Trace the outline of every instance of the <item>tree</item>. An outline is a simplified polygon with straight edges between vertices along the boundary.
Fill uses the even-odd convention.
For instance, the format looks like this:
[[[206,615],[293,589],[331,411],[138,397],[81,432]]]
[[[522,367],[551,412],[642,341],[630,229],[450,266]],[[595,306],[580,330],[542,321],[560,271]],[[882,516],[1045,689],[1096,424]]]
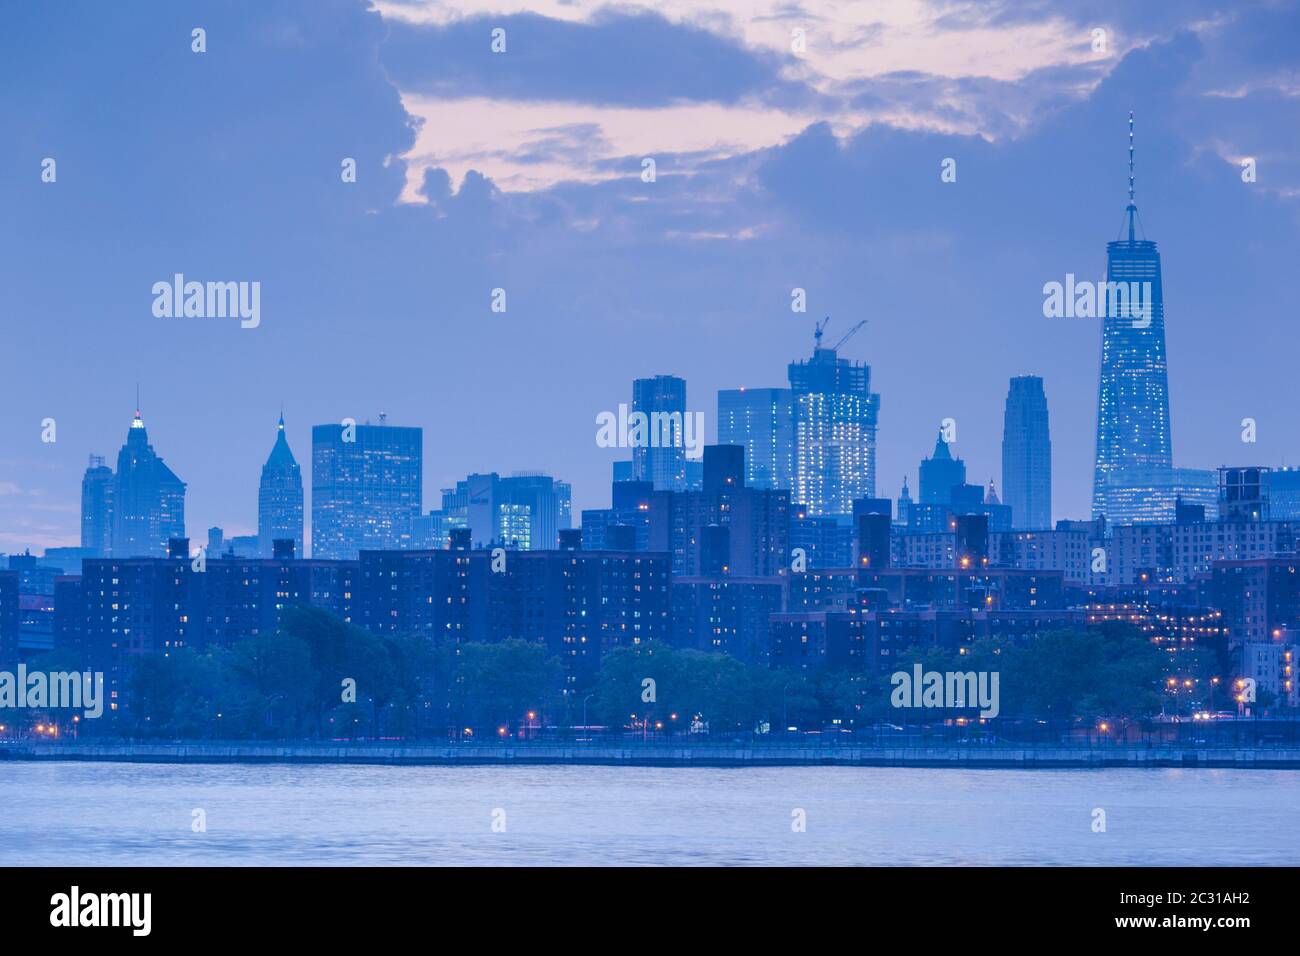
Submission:
[[[303,640],[288,634],[262,634],[237,643],[228,656],[229,667],[242,685],[243,697],[252,711],[251,719],[253,736],[265,735],[273,737],[299,736],[310,727],[319,677],[312,665],[310,649]]]
[[[463,725],[473,728],[505,727],[509,733],[526,720],[528,712],[543,713],[554,705],[563,681],[563,669],[558,659],[549,656],[543,645],[517,639],[512,639],[497,643],[466,643],[459,646],[452,689],[452,712],[459,716]]]
[[[241,730],[241,715],[246,711],[241,706],[222,661],[211,655],[200,655],[188,647],[165,654],[144,655],[136,661],[128,681],[130,706],[128,723],[136,735],[181,738],[206,738],[238,735]],[[227,705],[233,705],[228,721],[225,715]]]
[[[615,728],[638,726],[674,733],[686,731],[697,718],[714,733],[751,732],[764,722],[780,721],[783,689],[793,681],[803,688],[802,678],[745,664],[729,655],[674,648],[654,641],[643,645],[613,649],[604,656],[596,685],[596,712],[603,723]],[[786,703],[816,705],[810,692],[803,698],[791,698],[788,689]]]
[[[393,657],[383,641],[366,631],[320,609],[295,605],[282,611],[278,632],[279,636],[300,640],[308,649],[316,678],[313,696],[318,726],[323,730],[330,712],[351,701],[344,694],[349,687],[355,689],[355,703],[363,706],[348,712],[361,714],[367,724],[377,721],[380,713],[398,690],[398,680]],[[355,717],[349,715],[348,726],[352,728]],[[354,682],[345,688],[345,681]]]

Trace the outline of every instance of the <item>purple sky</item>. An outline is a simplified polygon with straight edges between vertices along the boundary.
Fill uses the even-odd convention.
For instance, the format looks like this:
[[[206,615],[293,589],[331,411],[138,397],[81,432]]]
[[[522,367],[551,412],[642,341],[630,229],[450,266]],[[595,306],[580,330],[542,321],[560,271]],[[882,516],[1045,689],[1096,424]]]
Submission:
[[[1295,3],[888,3],[667,0],[652,13],[622,2],[458,3],[303,3],[6,5],[0,13],[0,253],[6,317],[0,359],[0,552],[79,543],[79,479],[91,452],[114,458],[127,433],[137,381],[153,445],[188,485],[188,533],[197,539],[214,523],[231,535],[255,530],[257,480],[283,403],[293,450],[308,473],[310,425],[351,416],[425,427],[425,508],[438,506],[438,490],[471,471],[541,469],[573,482],[576,509],[606,504],[612,451],[596,447],[596,415],[629,400],[634,376],[680,374],[712,440],[718,387],[784,385],[786,363],[810,352],[814,319],[831,315],[830,340],[867,318],[844,354],[870,362],[882,400],[878,494],[892,497],[931,447],[939,420],[953,416],[972,482],[999,478],[1002,406],[1011,375],[1043,375],[1053,423],[1055,518],[1088,514],[1100,335],[1096,320],[1043,318],[1043,283],[1102,273],[1106,241],[1118,236],[1125,197],[1127,111],[1137,112],[1139,210],[1163,254],[1175,464],[1300,463],[1292,402],[1294,275],[1300,223],[1300,14]],[[150,287],[180,271],[192,279],[261,282],[261,326],[242,330],[237,320],[154,317]],[[1242,445],[1240,419],[1258,419],[1258,444]],[[807,289],[808,314],[790,312],[791,288]],[[943,158],[957,159],[957,183],[939,182]],[[356,159],[357,183],[341,182],[340,162]],[[492,289],[506,289],[507,312],[491,312]],[[57,442],[41,442],[44,418],[57,420]],[[193,28],[206,30],[207,52],[191,52]],[[1240,162],[1256,159],[1257,182],[1243,183]],[[56,159],[57,181],[41,182],[43,158]],[[656,159],[656,182],[641,181],[643,158]],[[491,52],[493,28],[505,30],[506,52]]]

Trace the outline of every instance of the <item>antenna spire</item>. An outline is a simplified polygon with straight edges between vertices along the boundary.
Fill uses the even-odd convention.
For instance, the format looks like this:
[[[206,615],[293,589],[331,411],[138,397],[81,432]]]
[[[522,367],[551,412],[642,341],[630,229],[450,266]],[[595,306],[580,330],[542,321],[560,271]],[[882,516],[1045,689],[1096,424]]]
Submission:
[[[1129,169],[1127,214],[1128,218],[1128,242],[1135,242],[1135,223],[1136,213],[1135,190],[1135,152],[1134,129],[1134,113],[1130,110],[1128,119],[1129,131],[1128,160]]]
[[[1135,177],[1134,173],[1135,165],[1134,117],[1134,113],[1130,110],[1129,117],[1129,145],[1128,149],[1129,155],[1129,200],[1130,204],[1135,204]]]
[[[137,380],[136,387],[136,407],[134,416],[131,423],[131,429],[143,429],[144,427],[140,410],[140,404],[139,383]]]

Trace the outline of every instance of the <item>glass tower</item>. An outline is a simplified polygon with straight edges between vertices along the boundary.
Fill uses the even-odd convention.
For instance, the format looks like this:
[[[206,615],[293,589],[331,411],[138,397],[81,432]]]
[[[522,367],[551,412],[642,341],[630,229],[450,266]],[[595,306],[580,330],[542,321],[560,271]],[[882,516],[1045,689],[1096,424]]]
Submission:
[[[360,549],[399,549],[404,536],[409,537],[413,523],[422,513],[422,428],[390,426],[380,425],[329,424],[313,426],[312,453],[312,556],[327,559],[357,559]]]
[[[1126,210],[1127,237],[1107,244],[1107,289],[1114,283],[1125,283],[1137,293],[1125,303],[1118,297],[1097,295],[1099,302],[1108,302],[1103,321],[1092,517],[1106,517],[1110,523],[1125,523],[1111,506],[1112,500],[1132,499],[1132,490],[1152,487],[1154,473],[1172,468],[1167,366],[1160,257],[1154,241],[1136,239],[1137,212],[1134,183],[1133,114],[1129,116],[1129,200]]]
[[[646,443],[633,448],[633,479],[652,482],[655,490],[682,491],[686,485],[686,459],[683,426],[686,413],[686,384],[684,379],[669,375],[658,375],[652,378],[636,379],[633,385],[633,412],[643,412],[649,424]]]
[[[794,435],[791,392],[789,388],[719,389],[717,419],[718,444],[744,446],[745,480],[748,487],[763,489],[791,489],[793,476]]]
[[[82,519],[81,546],[85,557],[105,557],[110,554],[112,529],[112,501],[114,481],[113,470],[106,465],[103,456],[91,455],[82,483],[82,498],[81,515]]]
[[[1010,509],[1014,529],[1039,530],[1051,529],[1051,447],[1048,410],[1042,379],[1036,376],[1019,376],[1011,379],[1004,412],[1004,431],[1002,445],[1002,474],[1004,502]]]

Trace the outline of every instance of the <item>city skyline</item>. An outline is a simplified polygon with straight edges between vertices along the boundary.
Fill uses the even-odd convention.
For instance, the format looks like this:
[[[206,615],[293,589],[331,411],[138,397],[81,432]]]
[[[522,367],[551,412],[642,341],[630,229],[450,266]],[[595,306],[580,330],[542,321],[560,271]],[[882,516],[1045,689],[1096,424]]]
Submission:
[[[167,937],[198,924],[187,914],[249,868],[386,868],[437,867],[877,867],[895,920],[935,908],[935,898],[892,874],[985,867],[987,887],[954,897],[962,924],[1042,939],[1039,925],[1239,932],[1275,923],[1276,874],[1300,843],[1300,439],[1289,328],[1300,221],[1300,0],[133,0],[9,0],[0,14],[0,286],[6,315],[0,358],[0,789],[14,926]],[[226,897],[253,901],[243,936],[332,933],[302,902],[233,886]],[[409,906],[392,892],[352,923],[400,922]]]
[[[40,62],[67,23],[8,61],[26,72],[10,89],[51,91],[38,117],[34,97],[7,99],[26,134],[0,180],[16,229],[0,236],[18,312],[48,319],[10,324],[14,355],[46,355],[55,329],[67,378],[53,391],[37,362],[17,363],[0,436],[0,552],[80,542],[79,487],[88,454],[110,455],[139,380],[153,441],[188,486],[186,516],[191,538],[218,524],[232,536],[257,533],[257,475],[274,412],[284,403],[292,447],[307,448],[305,424],[390,414],[421,427],[442,454],[428,456],[423,501],[472,472],[540,470],[573,483],[575,512],[604,505],[611,454],[590,445],[594,415],[626,401],[628,381],[652,373],[684,377],[715,442],[714,398],[720,388],[783,386],[785,363],[807,354],[815,322],[830,314],[833,339],[864,317],[870,323],[843,355],[872,366],[873,390],[882,395],[876,493],[893,497],[932,444],[934,424],[951,415],[961,424],[957,450],[978,480],[997,473],[1003,387],[1013,375],[1041,375],[1052,396],[1055,517],[1087,517],[1091,492],[1099,323],[1041,317],[1043,283],[1099,271],[1098,245],[1113,235],[1125,185],[1124,124],[1131,109],[1142,123],[1145,227],[1160,237],[1171,319],[1168,335],[1172,429],[1180,466],[1294,462],[1284,352],[1249,349],[1289,307],[1285,260],[1295,229],[1296,164],[1285,117],[1297,107],[1275,72],[1285,50],[1269,42],[1295,21],[1294,10],[1251,6],[1207,31],[1190,3],[1181,13],[1103,9],[1114,42],[1105,57],[1088,53],[1092,24],[1068,16],[1053,25],[1071,38],[1005,77],[995,99],[1054,68],[1085,83],[1030,111],[1020,127],[971,109],[956,129],[940,127],[916,100],[900,116],[837,128],[841,112],[808,100],[777,141],[752,142],[698,164],[671,135],[608,159],[598,177],[555,144],[546,148],[552,184],[520,181],[517,160],[483,149],[431,163],[403,124],[431,101],[418,51],[469,42],[487,21],[459,15],[433,26],[342,5],[314,11],[318,26],[293,38],[269,16],[236,26],[215,10],[207,30],[226,41],[208,53],[201,82],[185,45],[171,55],[177,89],[140,92],[141,73],[105,68],[100,49],[63,74]],[[324,76],[378,52],[381,64],[316,113],[275,115],[290,138],[251,142],[248,164],[204,153],[188,131],[122,133],[96,123],[76,134],[64,109],[94,79],[106,96],[142,95],[157,115],[177,115],[176,96],[217,122],[271,106],[213,96],[241,68],[252,82],[280,83],[284,49],[304,75]],[[750,68],[748,87],[726,89],[708,72],[683,76],[682,99],[731,106],[746,94],[806,96],[808,86],[783,80],[761,46],[678,21],[614,11],[607,23],[563,26],[496,17],[539,56],[556,36],[638,52],[637,28],[652,24],[694,52],[704,49]],[[255,329],[208,319],[161,319],[150,313],[150,284],[175,274],[262,282],[262,323]],[[127,52],[190,28],[174,15],[125,29],[108,13],[86,7],[84,21]],[[491,60],[463,60],[465,81],[505,104],[528,98],[488,72]],[[716,194],[743,169],[754,175],[734,214],[695,202],[690,189]],[[72,245],[88,214],[129,224],[140,224]],[[148,239],[184,231],[196,216],[209,227],[176,252]],[[256,200],[296,226],[246,236],[247,221],[266,221]],[[339,22],[357,27],[353,41],[329,48],[314,31]],[[654,110],[621,75],[613,87],[632,110]],[[44,235],[65,252],[44,260],[19,235]],[[1242,182],[1239,158],[1259,156],[1259,181]],[[564,352],[583,355],[580,375],[557,374]],[[358,159],[357,183],[338,182],[343,156]],[[40,158],[59,160],[58,182],[40,181]],[[642,182],[642,154],[658,157],[658,181]],[[1240,420],[1258,419],[1258,443],[1242,444]],[[791,289],[807,290],[808,312],[790,312]],[[984,101],[968,66],[963,87],[972,104]],[[315,116],[330,136],[304,137],[302,124]],[[957,181],[940,181],[941,160],[956,157]],[[490,311],[494,288],[508,291],[508,312]],[[57,442],[40,442],[43,419],[58,421]],[[1234,44],[1253,51],[1249,65],[1224,53]],[[874,91],[904,96],[896,84],[876,76]],[[192,180],[206,189],[201,205],[184,198]],[[373,239],[373,253],[357,247],[357,231]],[[611,263],[577,272],[564,262]],[[1021,24],[989,24],[1012,37]]]

